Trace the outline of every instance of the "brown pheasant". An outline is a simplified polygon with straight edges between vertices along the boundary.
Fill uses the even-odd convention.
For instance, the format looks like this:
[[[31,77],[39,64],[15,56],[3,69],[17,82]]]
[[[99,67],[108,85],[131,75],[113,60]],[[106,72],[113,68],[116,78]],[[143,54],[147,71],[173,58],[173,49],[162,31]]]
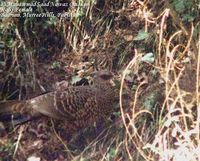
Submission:
[[[116,95],[110,81],[113,76],[111,72],[105,71],[99,71],[94,74],[93,81],[93,85],[89,86],[72,86],[65,89],[60,89],[56,91],[50,92],[28,100],[24,101],[16,101],[0,102],[0,117],[7,113],[12,112],[12,113],[16,112],[29,115],[33,117],[37,116],[41,114],[57,119],[61,120],[65,120],[67,125],[71,128],[76,129],[85,127],[90,125],[97,120],[110,114],[113,108],[113,104],[116,99]]]

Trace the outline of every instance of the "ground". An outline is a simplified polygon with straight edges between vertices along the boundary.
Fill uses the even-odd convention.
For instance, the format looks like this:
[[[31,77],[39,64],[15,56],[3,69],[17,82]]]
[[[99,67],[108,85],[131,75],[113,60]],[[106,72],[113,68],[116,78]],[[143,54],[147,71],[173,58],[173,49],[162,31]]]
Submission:
[[[92,83],[89,74],[95,71],[108,70],[114,74],[113,80],[119,96],[119,103],[115,105],[115,110],[108,118],[95,122],[93,126],[78,130],[74,133],[69,133],[65,122],[52,119],[44,116],[15,127],[4,121],[0,123],[0,160],[50,160],[54,161],[71,160],[78,161],[111,160],[115,161],[120,160],[173,160],[178,161],[180,154],[184,153],[184,160],[200,160],[199,143],[199,75],[200,53],[198,0],[190,2],[177,0],[165,1],[153,1],[97,0],[84,7],[82,0],[77,2],[79,6],[63,7],[35,7],[33,12],[69,12],[74,16],[66,18],[1,18],[0,23],[0,35],[5,35],[0,37],[0,100],[24,100],[35,97],[44,93],[68,86],[88,85]],[[71,3],[76,1],[63,1],[62,3]]]

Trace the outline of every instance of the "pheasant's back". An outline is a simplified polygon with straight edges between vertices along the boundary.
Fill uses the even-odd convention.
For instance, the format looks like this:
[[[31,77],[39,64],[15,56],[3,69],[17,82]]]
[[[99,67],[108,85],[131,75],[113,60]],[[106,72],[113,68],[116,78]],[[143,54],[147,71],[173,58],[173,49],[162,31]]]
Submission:
[[[54,118],[63,120],[67,121],[67,124],[72,126],[76,128],[81,128],[86,126],[96,121],[100,118],[105,116],[112,107],[111,96],[110,98],[111,92],[112,91],[109,91],[105,88],[98,88],[94,86],[79,86],[75,87],[70,87],[64,90],[51,92],[32,99],[29,102],[33,109],[43,114]]]

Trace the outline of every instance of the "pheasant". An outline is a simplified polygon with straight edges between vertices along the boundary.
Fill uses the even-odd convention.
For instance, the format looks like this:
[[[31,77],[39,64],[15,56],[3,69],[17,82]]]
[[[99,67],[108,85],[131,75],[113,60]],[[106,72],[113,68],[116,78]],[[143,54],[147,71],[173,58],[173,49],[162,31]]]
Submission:
[[[101,118],[105,118],[107,116],[112,112],[114,103],[116,99],[116,95],[113,88],[112,84],[110,82],[113,76],[111,72],[107,71],[97,71],[93,76],[93,85],[83,86],[70,86],[64,89],[61,89],[47,93],[25,101],[14,101],[0,102],[0,117],[1,117],[11,112],[12,113],[17,112],[24,115],[28,115],[32,117],[35,117],[42,114],[55,119],[64,120],[69,127],[73,129],[82,128],[88,126],[96,121]]]

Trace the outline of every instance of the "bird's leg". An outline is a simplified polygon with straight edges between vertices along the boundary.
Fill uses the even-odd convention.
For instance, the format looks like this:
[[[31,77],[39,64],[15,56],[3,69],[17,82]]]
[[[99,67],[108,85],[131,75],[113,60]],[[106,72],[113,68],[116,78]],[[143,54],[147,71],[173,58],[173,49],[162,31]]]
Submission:
[[[13,113],[15,114],[4,114],[1,116],[0,117],[0,121],[6,123],[10,123],[14,126],[22,124],[27,122],[31,120],[32,119],[28,116],[24,116],[18,113]]]
[[[27,122],[32,120],[32,118],[26,116],[22,116],[22,114],[20,117],[16,119],[12,119],[11,122],[12,126],[14,126],[14,127],[18,125],[21,125]]]
[[[100,135],[104,129],[104,128],[106,124],[106,118],[102,117],[96,122],[96,129],[95,127],[96,136]]]
[[[84,149],[86,145],[86,141],[84,135],[84,131],[80,129],[81,130],[79,130],[75,133],[74,134],[71,139],[69,143],[71,149],[75,149],[82,150]]]

